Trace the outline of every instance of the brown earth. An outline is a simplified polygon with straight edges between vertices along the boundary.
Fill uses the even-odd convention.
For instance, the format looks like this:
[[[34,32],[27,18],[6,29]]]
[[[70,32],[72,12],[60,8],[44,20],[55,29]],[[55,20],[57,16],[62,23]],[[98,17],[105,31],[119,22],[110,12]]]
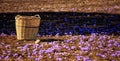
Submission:
[[[108,13],[114,13],[119,14],[120,12],[120,0],[33,0],[35,1],[31,0],[0,0],[0,13],[13,12],[93,12]]]

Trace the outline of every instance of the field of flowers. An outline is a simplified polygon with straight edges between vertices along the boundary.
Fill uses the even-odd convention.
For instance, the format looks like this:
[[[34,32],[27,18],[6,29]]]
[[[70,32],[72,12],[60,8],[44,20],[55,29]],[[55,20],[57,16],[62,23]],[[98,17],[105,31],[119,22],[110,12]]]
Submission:
[[[29,0],[0,0],[0,51],[0,61],[120,61],[120,14],[119,16],[120,10],[120,0],[33,0],[35,1]],[[16,36],[15,23],[15,16],[19,14],[20,15],[28,15],[39,14],[41,18],[41,23],[39,29],[38,35],[36,40],[17,40]],[[37,39],[41,41],[39,43],[35,43]]]
[[[38,35],[37,39],[42,40],[37,44],[35,44],[35,41],[29,41],[27,40],[19,41],[16,39],[16,35],[13,34],[9,35],[2,33],[1,32],[0,39],[0,61],[5,60],[5,61],[9,60],[14,61],[12,60],[19,61],[52,61],[119,61],[120,59],[120,36],[116,35],[108,35],[102,34],[92,33],[88,35],[76,35],[68,34],[70,35],[64,34],[66,35],[61,36],[58,34],[57,34],[54,36],[50,35],[42,36]]]

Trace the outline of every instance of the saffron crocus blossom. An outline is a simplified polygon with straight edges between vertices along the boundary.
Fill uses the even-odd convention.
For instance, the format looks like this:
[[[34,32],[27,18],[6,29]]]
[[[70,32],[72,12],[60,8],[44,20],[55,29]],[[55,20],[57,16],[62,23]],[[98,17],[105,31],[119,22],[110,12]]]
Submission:
[[[1,32],[0,36],[8,36],[6,34],[2,33]]]
[[[86,46],[84,47],[79,48],[83,51],[88,51],[89,49],[90,48]]]
[[[114,46],[118,47],[120,44],[120,42],[119,44],[116,40],[114,43]]]
[[[34,43],[33,48],[35,48],[39,47],[39,44],[35,44]]]
[[[48,48],[47,50],[44,51],[47,53],[52,53],[54,50],[54,48],[50,47],[52,48]]]
[[[84,56],[76,56],[76,61],[78,61]]]
[[[15,36],[15,33],[11,33],[10,36]]]
[[[115,54],[111,54],[112,57],[115,57],[117,55]]]
[[[95,40],[93,38],[89,38],[88,41],[93,42]]]
[[[58,33],[54,36],[58,38],[59,37],[59,33]]]
[[[22,56],[20,56],[16,59],[19,61],[21,61]]]
[[[35,58],[35,61],[40,61],[40,60],[39,56],[38,58]]]
[[[17,57],[19,55],[16,53],[12,55],[14,56],[12,57]]]
[[[103,54],[99,54],[99,53],[95,55],[99,56],[103,58],[105,58],[107,57]]]
[[[83,57],[83,61],[92,61],[88,58],[90,57]]]
[[[5,56],[4,58],[6,61],[9,57],[10,56]]]
[[[62,61],[62,58],[56,58],[56,60],[61,61]]]
[[[108,40],[108,43],[112,43],[114,41],[112,40]]]
[[[64,42],[69,43],[71,41],[69,40],[64,40]]]
[[[60,46],[57,44],[51,47],[54,49],[61,50],[61,46]]]
[[[71,49],[75,49],[77,47],[75,46],[71,46]]]
[[[10,45],[8,45],[4,46],[8,49],[10,48]]]
[[[108,44],[107,47],[111,47],[112,45],[113,44]]]

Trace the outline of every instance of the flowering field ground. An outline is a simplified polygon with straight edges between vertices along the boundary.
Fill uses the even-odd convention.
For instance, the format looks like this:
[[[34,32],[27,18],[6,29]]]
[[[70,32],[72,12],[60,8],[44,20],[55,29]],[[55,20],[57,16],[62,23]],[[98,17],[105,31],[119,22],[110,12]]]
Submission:
[[[102,32],[106,32],[106,33],[110,32],[110,34],[115,32],[118,34],[120,33],[120,27],[119,23],[120,23],[119,19],[120,15],[116,15],[120,13],[120,0],[33,0],[35,1],[29,0],[0,0],[0,14],[1,12],[0,19],[0,29],[3,29],[1,30],[0,31],[0,61],[120,61],[120,35],[113,35],[98,34],[96,33]],[[10,32],[14,30],[13,34],[15,31],[15,27],[14,25],[15,21],[14,16],[18,14],[19,13],[20,15],[20,12],[26,14],[23,12],[29,12],[29,14],[33,14],[30,12],[56,12],[55,14],[54,16],[50,14],[49,16],[47,15],[45,16],[41,14],[42,21],[41,22],[42,26],[40,26],[43,32],[41,32],[41,34],[47,32],[44,34],[41,36],[40,35],[36,38],[40,40],[41,41],[37,44],[36,45],[35,40],[22,40],[20,41],[16,39],[16,35],[11,34],[11,35],[4,34],[5,32],[8,33],[7,31],[9,31],[8,29],[12,29],[13,27],[13,30],[10,30]],[[63,32],[64,28],[66,30],[70,30],[74,32],[77,32],[72,30],[74,29],[72,28],[76,28],[73,30],[77,30],[78,33],[76,33],[78,35],[71,35],[73,34],[67,35],[68,34],[63,35],[56,34],[58,29],[61,34],[68,31],[64,31]],[[102,23],[103,27],[103,28],[98,28],[93,29],[87,28],[87,25],[91,23],[92,20],[92,25],[89,26],[98,27],[96,26],[96,22],[98,24]],[[95,13],[93,12],[104,13],[110,13],[110,15],[106,14],[102,15],[94,15],[84,14],[87,13]],[[83,32],[87,32],[85,31],[94,32],[88,35],[80,35]],[[49,35],[45,35],[47,34],[51,34],[53,31],[56,35],[55,36]],[[45,22],[43,17],[48,18],[46,22]],[[69,14],[65,15],[64,12],[68,12],[69,12]],[[63,12],[63,14],[56,13],[59,12]],[[71,18],[73,16],[74,16],[77,15],[79,16]],[[58,19],[54,19],[55,21],[54,20],[53,22],[53,18],[57,18]],[[104,30],[104,26],[106,28],[108,29]],[[78,12],[78,14],[74,13],[74,12]],[[87,24],[82,24],[84,23],[89,23]],[[82,27],[83,25],[83,30],[82,31]],[[47,33],[48,32],[50,32],[52,32],[51,33]],[[73,13],[70,14],[72,11]],[[82,13],[83,11],[83,14],[79,14]],[[52,21],[50,21],[51,18]],[[70,24],[71,26],[71,27],[69,26]],[[85,27],[86,30],[84,30]],[[115,14],[115,15],[111,15],[114,14]],[[90,20],[90,21],[86,21],[89,20]]]
[[[0,61],[11,61],[9,60],[14,61],[12,60],[19,61],[52,61],[119,61],[120,59],[120,36],[118,35],[109,35],[93,33],[88,35],[65,35],[61,36],[58,34],[57,34],[54,36],[49,35],[43,36],[39,36],[36,38],[41,40],[40,43],[36,44],[35,45],[35,41],[30,41],[26,40],[22,41],[18,41],[16,38],[16,35],[7,35],[3,33],[0,36]]]

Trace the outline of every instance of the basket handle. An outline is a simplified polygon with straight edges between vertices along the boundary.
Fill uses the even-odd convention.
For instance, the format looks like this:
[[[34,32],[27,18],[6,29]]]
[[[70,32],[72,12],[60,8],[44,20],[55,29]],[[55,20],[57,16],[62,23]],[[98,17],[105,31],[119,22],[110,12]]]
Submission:
[[[18,15],[14,17],[16,18],[14,19],[18,19],[20,16],[20,15]]]
[[[40,14],[37,14],[33,16],[40,18],[41,19],[39,15]]]

